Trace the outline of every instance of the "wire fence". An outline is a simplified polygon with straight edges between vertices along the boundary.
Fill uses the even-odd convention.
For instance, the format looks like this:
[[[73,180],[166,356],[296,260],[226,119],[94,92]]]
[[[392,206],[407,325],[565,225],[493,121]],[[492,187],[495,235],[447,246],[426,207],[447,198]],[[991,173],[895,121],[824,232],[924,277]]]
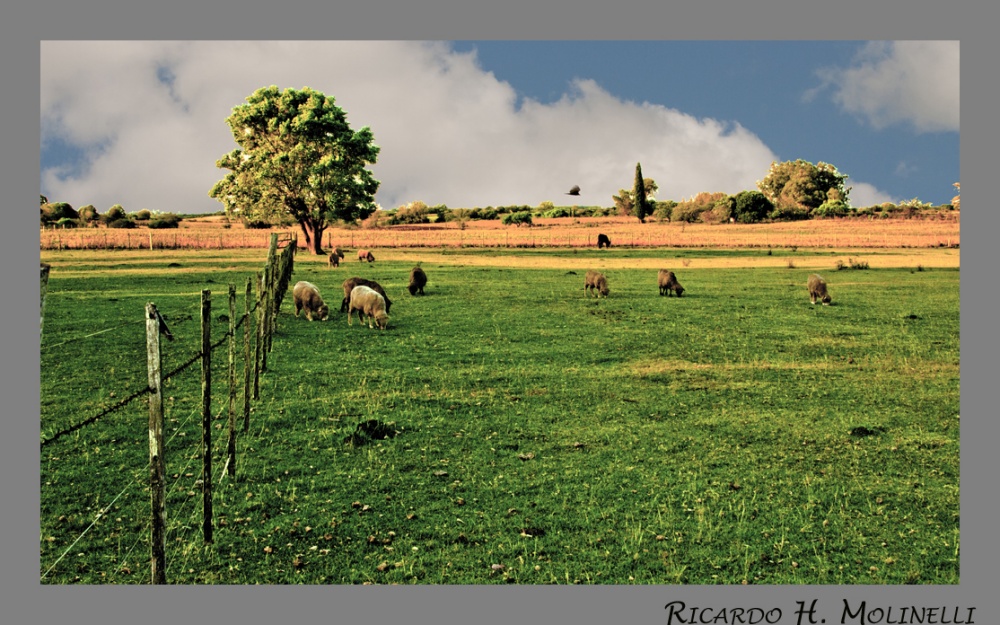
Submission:
[[[229,285],[229,314],[219,317],[229,322],[228,330],[217,340],[211,341],[211,291],[201,291],[201,348],[167,373],[162,372],[161,338],[174,339],[168,319],[158,311],[154,302],[147,303],[145,319],[109,328],[46,346],[50,349],[67,343],[86,340],[145,321],[146,330],[147,382],[136,384],[124,398],[43,437],[39,446],[50,455],[43,457],[43,489],[54,489],[50,498],[58,498],[57,489],[63,488],[57,473],[46,483],[46,463],[84,463],[101,449],[81,448],[79,437],[67,437],[97,423],[110,414],[121,412],[141,399],[148,398],[149,425],[127,436],[128,440],[119,443],[116,436],[120,429],[104,436],[119,447],[118,455],[134,457],[142,440],[149,439],[149,456],[143,468],[120,468],[87,484],[87,489],[115,493],[106,504],[96,505],[102,496],[95,491],[84,494],[96,504],[58,517],[71,526],[67,547],[51,562],[42,562],[41,581],[71,574],[66,558],[84,538],[109,519],[130,490],[148,488],[151,495],[151,510],[139,527],[125,528],[123,517],[116,518],[109,538],[118,539],[119,549],[109,557],[115,559],[123,576],[134,573],[129,562],[138,545],[149,542],[151,583],[165,583],[165,539],[167,532],[190,526],[198,508],[184,516],[186,504],[194,499],[190,491],[171,514],[172,527],[166,527],[164,511],[167,500],[177,500],[177,491],[192,477],[191,464],[202,458],[202,473],[195,485],[203,494],[201,510],[204,542],[212,543],[212,485],[225,475],[235,476],[237,432],[249,433],[251,403],[259,399],[259,376],[265,372],[278,312],[290,279],[296,245],[295,236],[273,234],[263,272],[246,281],[243,315],[236,316],[236,287]],[[164,442],[163,431],[165,423],[163,385],[201,362],[201,402]],[[171,475],[172,482],[167,489],[164,458],[167,445],[173,449],[178,438],[185,440],[189,423],[199,413],[202,417],[202,435],[197,453],[177,447],[178,457],[186,460],[185,466]],[[212,353],[228,344],[226,407],[212,414]],[[212,421],[218,418],[228,411],[229,433],[225,461],[213,468]],[[242,429],[237,426],[237,352],[242,356],[243,372]],[[43,330],[49,267],[42,265],[40,326]],[[130,546],[121,547],[122,536],[133,533]],[[242,349],[237,350],[238,329],[242,328]],[[120,481],[121,473],[129,473],[123,485]],[[78,446],[67,446],[67,441],[76,439]],[[55,538],[43,536],[41,540],[51,542]]]

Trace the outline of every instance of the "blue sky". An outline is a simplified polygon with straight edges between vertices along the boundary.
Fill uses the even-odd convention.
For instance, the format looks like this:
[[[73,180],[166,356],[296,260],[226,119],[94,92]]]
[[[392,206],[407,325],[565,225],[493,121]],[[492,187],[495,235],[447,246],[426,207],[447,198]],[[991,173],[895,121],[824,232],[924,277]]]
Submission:
[[[224,174],[214,162],[236,146],[224,121],[232,108],[259,86],[312,87],[335,97],[353,126],[369,125],[382,151],[373,171],[382,184],[376,199],[386,209],[417,200],[454,207],[565,202],[570,185],[582,186],[581,204],[612,205],[611,194],[631,186],[636,162],[659,184],[658,199],[681,200],[702,191],[735,193],[755,186],[773,160],[826,161],[847,175],[854,206],[915,198],[936,204],[949,202],[959,179],[959,42],[507,41],[411,42],[400,41],[270,42],[73,42],[41,43],[41,192],[54,201],[94,205],[102,212],[117,202],[126,208],[198,213],[222,209],[207,192]]]

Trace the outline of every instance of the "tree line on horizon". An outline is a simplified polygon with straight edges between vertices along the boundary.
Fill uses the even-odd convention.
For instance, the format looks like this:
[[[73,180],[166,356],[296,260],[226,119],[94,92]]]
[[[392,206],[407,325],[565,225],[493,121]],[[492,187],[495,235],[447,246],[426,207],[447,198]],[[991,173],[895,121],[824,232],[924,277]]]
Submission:
[[[246,228],[299,225],[308,249],[320,254],[323,231],[334,223],[372,227],[454,221],[462,228],[468,220],[501,219],[504,225],[531,225],[533,218],[580,217],[616,215],[670,222],[747,223],[855,216],[882,217],[910,217],[932,209],[959,209],[958,195],[951,204],[934,207],[915,198],[898,204],[886,203],[862,208],[850,206],[847,176],[828,163],[812,163],[803,159],[772,163],[765,177],[757,182],[757,188],[730,195],[724,192],[701,192],[679,201],[655,199],[660,187],[652,178],[643,177],[641,164],[637,162],[632,187],[611,196],[611,206],[557,206],[548,200],[533,208],[527,205],[450,208],[444,205],[429,206],[419,200],[384,211],[373,200],[380,183],[370,170],[380,151],[370,127],[352,130],[343,111],[332,97],[309,88],[280,90],[274,85],[256,90],[225,119],[238,146],[215,163],[228,173],[209,190],[209,195],[222,203],[227,221],[240,220]],[[128,215],[118,203],[102,215],[90,204],[76,211],[66,202],[51,203],[42,195],[41,224],[68,227],[104,224],[109,227],[176,227],[182,216],[143,210]]]

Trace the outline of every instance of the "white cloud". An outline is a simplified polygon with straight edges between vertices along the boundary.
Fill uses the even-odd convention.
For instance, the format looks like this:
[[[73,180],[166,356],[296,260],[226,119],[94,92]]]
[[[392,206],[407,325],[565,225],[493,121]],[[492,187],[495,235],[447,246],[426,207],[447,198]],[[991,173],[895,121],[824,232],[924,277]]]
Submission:
[[[845,110],[863,116],[876,130],[898,123],[911,124],[918,132],[959,131],[960,75],[960,52],[959,41],[897,41],[867,44],[852,66],[847,68],[827,68],[819,72],[825,85],[834,87],[833,100]],[[815,90],[806,94],[807,100],[815,95]]]
[[[662,198],[682,199],[703,191],[735,192],[752,188],[776,157],[760,139],[738,124],[697,118],[663,106],[623,101],[587,79],[570,84],[562,98],[549,104],[519,99],[512,87],[478,66],[474,53],[455,53],[447,43],[393,42],[57,42],[41,43],[41,117],[43,142],[57,137],[88,150],[88,159],[82,172],[42,171],[43,190],[50,198],[78,205],[93,204],[101,211],[118,202],[130,211],[142,208],[182,212],[220,211],[221,207],[207,192],[225,173],[214,166],[217,159],[236,147],[224,119],[255,89],[273,84],[280,88],[309,86],[334,97],[354,128],[369,125],[382,152],[372,171],[382,183],[376,199],[387,208],[415,200],[455,207],[566,202],[565,191],[575,183],[583,188],[580,204],[611,205],[611,195],[631,186],[636,162],[641,162],[644,175],[657,180]]]
[[[854,182],[848,181],[848,185],[851,189],[849,196],[849,204],[854,207],[860,208],[878,205],[886,202],[897,203],[901,200],[892,197],[886,193],[881,191],[871,184],[860,182]]]

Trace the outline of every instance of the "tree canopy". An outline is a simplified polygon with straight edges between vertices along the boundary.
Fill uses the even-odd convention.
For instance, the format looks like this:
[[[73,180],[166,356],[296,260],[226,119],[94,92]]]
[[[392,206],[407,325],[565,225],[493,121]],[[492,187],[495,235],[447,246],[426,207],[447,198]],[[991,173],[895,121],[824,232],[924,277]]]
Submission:
[[[795,209],[810,211],[819,207],[828,201],[838,201],[846,203],[851,188],[845,188],[844,183],[848,176],[839,172],[835,166],[822,162],[815,164],[801,159],[793,161],[772,162],[768,175],[757,183],[758,188],[777,209]]]
[[[230,170],[210,191],[209,195],[223,203],[228,217],[240,216],[252,220],[272,221],[284,214],[290,215],[301,227],[307,247],[314,253],[321,254],[322,233],[333,220],[352,222],[366,217],[376,210],[374,195],[379,185],[367,166],[375,163],[379,149],[368,126],[354,132],[347,122],[346,113],[335,104],[334,98],[309,88],[279,91],[276,85],[259,89],[246,98],[246,103],[236,106],[226,120],[239,147],[217,161],[217,167]]]

